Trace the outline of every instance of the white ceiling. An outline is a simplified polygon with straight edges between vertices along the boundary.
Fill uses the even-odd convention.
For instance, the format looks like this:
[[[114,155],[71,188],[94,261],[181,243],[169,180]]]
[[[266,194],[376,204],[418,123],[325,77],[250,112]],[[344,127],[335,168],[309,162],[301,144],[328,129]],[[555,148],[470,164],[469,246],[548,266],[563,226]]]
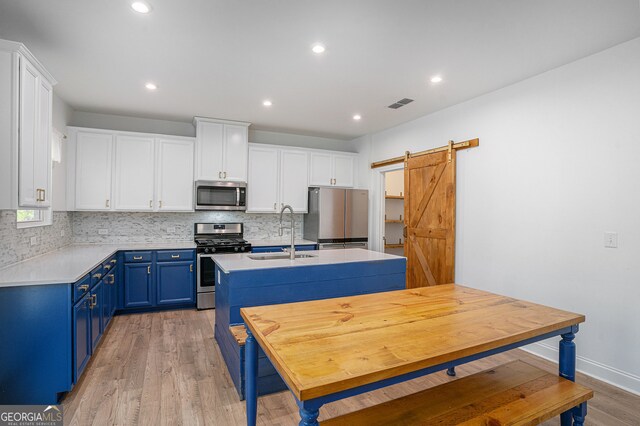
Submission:
[[[196,115],[252,122],[254,128],[311,134],[348,139],[393,126],[540,73],[636,37],[640,36],[640,9],[638,0],[429,0],[268,0],[149,0],[154,10],[146,16],[132,12],[128,0],[0,0],[0,37],[25,43],[59,81],[56,92],[77,110],[187,121]],[[404,96],[416,101],[396,111],[385,107]],[[328,47],[323,56],[314,55],[309,47],[318,40]],[[150,79],[158,84],[158,90],[150,94],[143,86]],[[430,83],[429,77],[440,73],[445,80],[437,86]],[[270,109],[261,106],[263,99],[274,101]],[[351,120],[354,113],[362,114],[361,122]]]

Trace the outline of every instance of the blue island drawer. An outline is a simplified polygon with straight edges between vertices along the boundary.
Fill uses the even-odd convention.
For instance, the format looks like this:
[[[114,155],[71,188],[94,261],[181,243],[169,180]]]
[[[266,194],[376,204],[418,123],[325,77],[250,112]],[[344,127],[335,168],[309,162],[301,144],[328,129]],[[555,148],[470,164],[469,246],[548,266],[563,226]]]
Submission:
[[[152,251],[138,251],[134,252],[124,252],[124,263],[145,262],[151,262],[152,258]]]
[[[157,261],[161,262],[166,261],[171,261],[194,260],[194,250],[166,250],[162,251],[157,251]]]
[[[92,286],[98,283],[103,277],[105,273],[104,272],[102,264],[101,264],[91,271],[90,276],[91,280],[91,284]]]
[[[115,255],[107,260],[102,264],[104,271],[105,275],[109,273],[111,271],[115,269],[117,263],[117,259]]]
[[[78,301],[88,292],[91,285],[91,275],[87,273],[87,275],[80,280],[81,281],[76,282],[74,286],[73,299],[74,302]]]

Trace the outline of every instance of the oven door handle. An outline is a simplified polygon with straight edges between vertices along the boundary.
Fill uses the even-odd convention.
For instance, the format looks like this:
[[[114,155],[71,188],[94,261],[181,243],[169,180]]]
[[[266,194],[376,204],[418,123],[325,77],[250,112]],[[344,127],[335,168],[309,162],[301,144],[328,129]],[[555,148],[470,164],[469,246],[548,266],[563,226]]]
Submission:
[[[236,206],[240,207],[240,189],[238,186],[236,189]]]

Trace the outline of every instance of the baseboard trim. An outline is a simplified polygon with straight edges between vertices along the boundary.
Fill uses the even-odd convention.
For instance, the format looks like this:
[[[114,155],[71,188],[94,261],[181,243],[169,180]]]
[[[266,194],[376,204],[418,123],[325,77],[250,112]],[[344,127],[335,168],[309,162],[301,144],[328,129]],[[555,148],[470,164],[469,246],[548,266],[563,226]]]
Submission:
[[[640,395],[640,377],[589,359],[578,355],[576,368],[580,372],[596,379],[607,383],[632,393],[636,395]],[[544,342],[538,342],[526,346],[522,348],[524,350],[535,355],[539,356],[552,362],[557,363],[558,357],[558,349]]]

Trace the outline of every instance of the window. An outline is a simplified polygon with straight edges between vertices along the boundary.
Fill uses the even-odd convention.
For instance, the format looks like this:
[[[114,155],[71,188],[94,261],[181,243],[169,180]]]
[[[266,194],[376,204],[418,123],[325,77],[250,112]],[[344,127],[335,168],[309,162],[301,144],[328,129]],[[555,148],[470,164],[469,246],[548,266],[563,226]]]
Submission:
[[[17,227],[20,228],[34,227],[38,226],[51,225],[52,219],[51,209],[44,210],[17,210],[16,217]]]

